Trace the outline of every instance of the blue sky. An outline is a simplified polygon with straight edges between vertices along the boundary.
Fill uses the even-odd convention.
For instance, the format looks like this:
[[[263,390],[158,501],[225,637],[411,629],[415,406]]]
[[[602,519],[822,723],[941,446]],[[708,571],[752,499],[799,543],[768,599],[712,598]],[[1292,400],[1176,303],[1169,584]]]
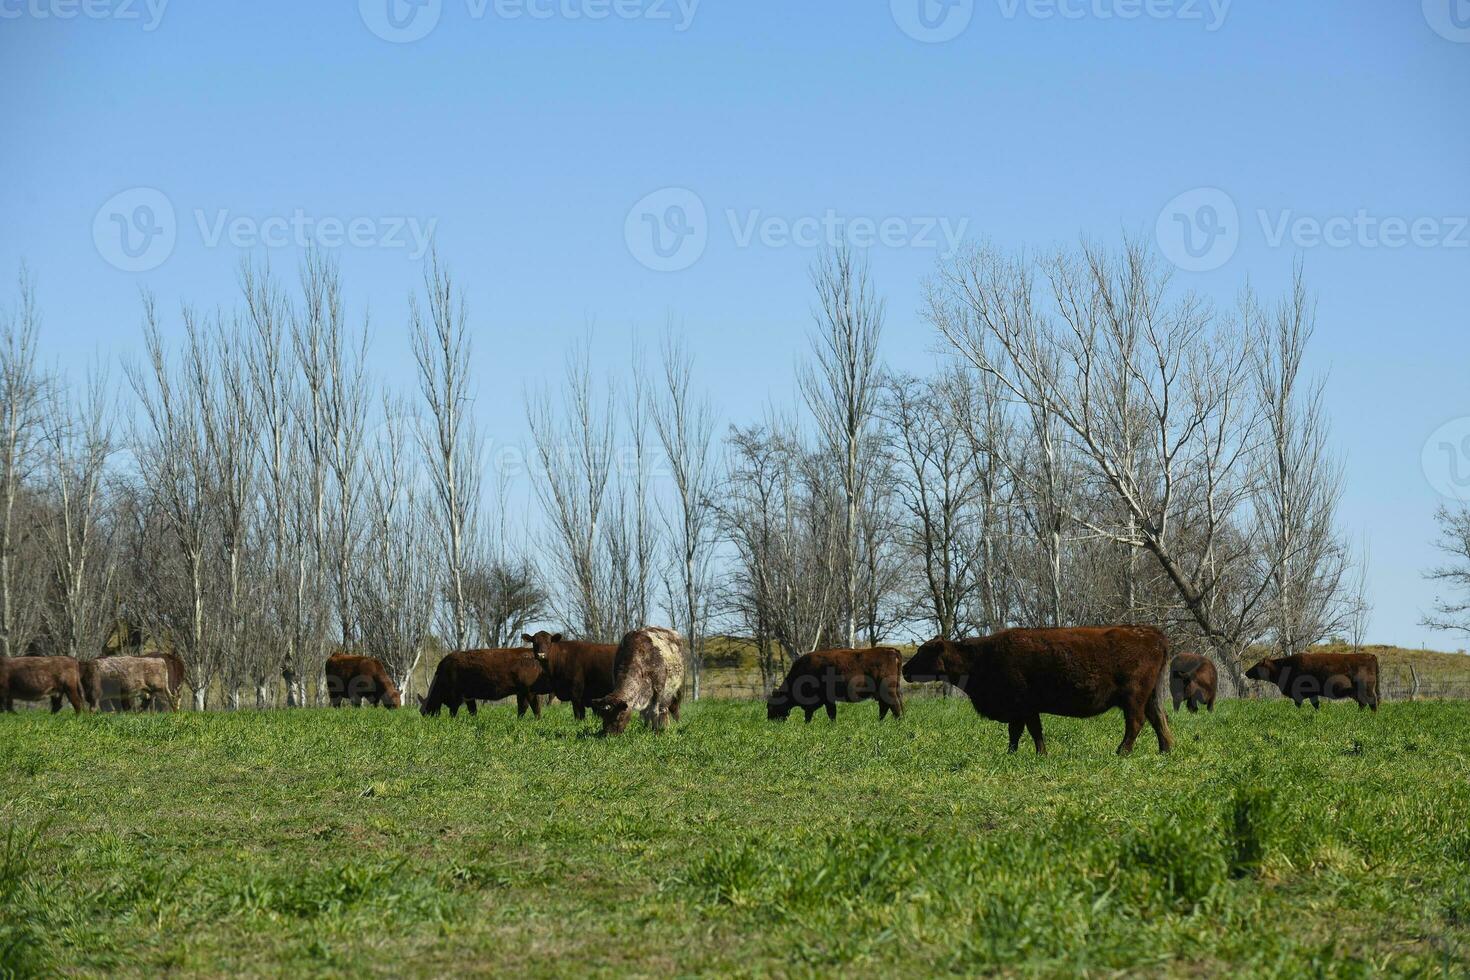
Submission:
[[[251,252],[294,276],[297,215],[316,236],[357,236],[338,251],[353,314],[372,313],[374,369],[407,385],[406,299],[421,277],[412,228],[429,229],[466,288],[475,331],[482,425],[499,445],[523,438],[522,386],[556,379],[568,345],[595,322],[595,351],[610,365],[624,361],[632,329],[654,342],[669,317],[682,323],[721,418],[748,421],[771,399],[787,403],[809,319],[812,249],[781,232],[865,219],[890,232],[872,253],[874,276],[888,303],[887,360],[907,369],[931,364],[935,340],[919,314],[920,287],[951,229],[1013,247],[1049,248],[1086,234],[1107,240],[1172,227],[1167,205],[1180,201],[1202,237],[1219,217],[1236,230],[1178,280],[1229,304],[1247,278],[1268,295],[1282,288],[1298,255],[1321,302],[1313,369],[1329,372],[1327,399],[1347,465],[1344,528],[1371,539],[1375,641],[1458,647],[1419,628],[1437,495],[1420,459],[1427,439],[1445,422],[1470,415],[1470,180],[1470,3],[1460,0],[1341,4],[1181,0],[926,0],[943,43],[925,43],[915,0],[804,4],[741,0],[429,0],[420,8],[384,1],[188,3],[183,0],[0,0],[0,271],[30,263],[46,315],[45,356],[72,369],[139,350],[139,287],[208,309],[233,302],[239,256]],[[639,242],[637,202],[658,191],[656,220],[676,220],[670,202],[704,209],[700,249],[660,260]],[[129,225],[140,255],[120,253],[117,220]],[[160,227],[171,207],[173,240],[140,237]],[[1314,222],[1341,233],[1335,245],[1318,242]],[[393,42],[394,22],[423,38]]]

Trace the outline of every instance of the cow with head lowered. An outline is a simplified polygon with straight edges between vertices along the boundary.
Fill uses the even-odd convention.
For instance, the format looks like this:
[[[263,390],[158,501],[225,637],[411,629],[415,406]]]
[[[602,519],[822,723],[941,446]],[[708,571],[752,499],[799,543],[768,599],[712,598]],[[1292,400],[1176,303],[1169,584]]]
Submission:
[[[802,710],[808,724],[817,710],[825,710],[830,720],[836,720],[838,702],[852,703],[872,698],[878,702],[880,721],[891,712],[896,719],[901,717],[903,708],[900,681],[901,654],[893,647],[877,647],[870,649],[835,649],[814,651],[796,658],[782,683],[767,698],[767,720],[784,721],[793,709]]]
[[[1177,711],[1181,704],[1185,704],[1191,713],[1196,713],[1200,705],[1204,705],[1212,713],[1216,698],[1218,682],[1218,673],[1213,663],[1201,655],[1190,653],[1181,653],[1174,657],[1170,666],[1169,682],[1173,709]]]
[[[82,681],[81,666],[76,659],[68,656],[37,657],[22,656],[18,657],[0,657],[0,711],[14,712],[14,702],[49,701],[53,715],[61,710],[63,699],[70,703],[75,713],[83,713],[87,704]]]
[[[371,704],[393,709],[401,707],[401,695],[382,661],[374,657],[335,653],[328,657],[324,666],[325,681],[330,702],[333,708],[341,707],[344,701],[350,701],[355,708],[365,700]]]
[[[1299,707],[1309,699],[1315,709],[1320,709],[1320,699],[1354,699],[1361,709],[1367,707],[1376,712],[1379,701],[1379,663],[1374,654],[1327,654],[1323,653],[1263,659],[1248,670],[1245,675],[1249,679],[1272,683]]]
[[[1009,724],[1009,751],[1016,751],[1023,731],[1029,731],[1039,755],[1046,753],[1041,723],[1042,713],[1086,719],[1119,707],[1125,718],[1125,733],[1117,754],[1128,754],[1146,721],[1156,732],[1160,752],[1169,752],[1173,739],[1156,692],[1167,660],[1167,642],[1159,629],[1144,626],[1012,629],[982,638],[960,640],[934,639],[922,645],[902,670],[907,682],[944,681],[962,690],[980,716]]]
[[[553,634],[543,630],[533,634],[523,634],[522,640],[532,648],[532,655],[545,672],[545,685],[557,699],[571,703],[575,719],[582,720],[590,703],[609,694],[614,686],[614,665],[619,645],[566,640],[561,633]]]
[[[627,633],[616,652],[614,687],[608,695],[588,704],[603,719],[603,735],[619,735],[625,730],[633,713],[641,713],[650,729],[656,732],[665,730],[670,717],[678,721],[688,644],[683,636],[674,630],[662,627],[648,627]]]

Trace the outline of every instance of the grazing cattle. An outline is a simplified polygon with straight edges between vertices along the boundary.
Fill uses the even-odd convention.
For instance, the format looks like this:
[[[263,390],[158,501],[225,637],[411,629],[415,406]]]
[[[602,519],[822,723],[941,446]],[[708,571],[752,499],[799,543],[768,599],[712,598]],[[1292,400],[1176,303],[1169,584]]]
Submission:
[[[133,710],[135,701],[139,710],[152,703],[161,701],[176,709],[177,705],[169,685],[169,668],[165,661],[155,657],[111,656],[82,662],[81,675],[84,696],[93,709],[115,706],[124,711]]]
[[[617,650],[615,664],[615,681],[612,693],[588,703],[603,719],[603,735],[618,735],[625,730],[633,712],[641,712],[652,731],[663,731],[670,716],[678,720],[685,666],[686,641],[677,631],[660,627],[647,627],[627,633]]]
[[[69,701],[75,712],[80,713],[85,709],[80,663],[74,658],[66,656],[48,657],[0,657],[0,711],[15,712],[14,701],[50,701],[52,714],[61,711],[63,698]]]
[[[1216,697],[1218,677],[1214,664],[1206,658],[1196,654],[1182,653],[1173,658],[1170,668],[1170,686],[1173,708],[1176,712],[1181,703],[1185,703],[1191,713],[1197,712],[1201,703],[1212,713]]]
[[[897,718],[903,715],[900,678],[901,656],[897,650],[888,646],[869,649],[838,649],[817,651],[800,656],[793,663],[786,677],[767,700],[768,719],[784,721],[795,707],[803,710],[808,724],[818,709],[825,708],[829,719],[836,720],[838,702],[852,703],[870,699],[878,700],[880,721],[890,712]]]
[[[1125,715],[1125,736],[1117,751],[1128,755],[1146,719],[1157,734],[1160,753],[1172,748],[1172,737],[1156,693],[1167,657],[1167,641],[1157,628],[1138,626],[1078,628],[1012,629],[982,638],[954,641],[938,638],[925,643],[903,668],[903,678],[910,682],[943,680],[965,692],[980,716],[1009,723],[1009,751],[1016,752],[1023,730],[1029,730],[1039,755],[1046,753],[1040,717],[1043,713],[1082,718],[1095,716],[1117,706]]]
[[[607,696],[613,690],[615,658],[619,649],[617,645],[564,640],[562,635],[539,631],[535,635],[523,634],[522,638],[532,649],[533,655],[543,668],[551,694],[559,700],[571,702],[576,720],[582,720],[590,701]]]
[[[156,659],[166,664],[171,700],[175,704],[180,703],[182,688],[189,680],[183,660],[173,652],[156,652],[133,654],[132,656]],[[150,706],[155,710],[163,710],[163,702],[153,701]],[[107,658],[120,655],[116,653],[103,653],[100,658]]]
[[[1263,659],[1247,671],[1245,676],[1250,679],[1271,682],[1300,707],[1305,700],[1310,700],[1314,707],[1320,709],[1320,698],[1338,699],[1351,698],[1357,702],[1360,709],[1367,706],[1376,712],[1379,701],[1379,669],[1377,657],[1371,654],[1302,654],[1288,657]]]
[[[427,695],[420,698],[422,715],[438,715],[442,707],[447,707],[452,718],[463,703],[472,715],[477,713],[476,700],[493,701],[515,695],[518,717],[524,716],[528,706],[536,718],[541,716],[542,695],[550,692],[550,684],[541,665],[528,649],[481,649],[450,653],[439,663]]]
[[[380,660],[370,657],[338,653],[328,657],[324,668],[329,699],[332,707],[341,707],[343,700],[350,700],[354,707],[360,706],[363,700],[392,709],[401,706],[400,693]]]

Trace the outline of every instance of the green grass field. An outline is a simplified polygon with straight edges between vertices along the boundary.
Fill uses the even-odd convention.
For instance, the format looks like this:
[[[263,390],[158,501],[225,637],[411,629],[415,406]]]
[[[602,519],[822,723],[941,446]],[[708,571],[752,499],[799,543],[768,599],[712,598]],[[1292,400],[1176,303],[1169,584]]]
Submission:
[[[1284,701],[1223,703],[1213,716],[1173,716],[1176,752],[1157,756],[1146,731],[1133,758],[1112,755],[1123,726],[1118,712],[1088,722],[1046,718],[1050,757],[1005,754],[1005,730],[956,700],[912,699],[902,722],[878,724],[874,703],[844,707],[837,722],[769,724],[758,704],[710,701],[689,706],[676,732],[605,740],[559,704],[538,724],[502,705],[453,720],[371,709],[80,717],[33,712],[0,717],[0,973],[26,974],[573,974],[1088,973],[1314,975],[1458,974],[1470,966],[1470,703],[1393,703],[1374,715],[1342,703],[1300,712]]]

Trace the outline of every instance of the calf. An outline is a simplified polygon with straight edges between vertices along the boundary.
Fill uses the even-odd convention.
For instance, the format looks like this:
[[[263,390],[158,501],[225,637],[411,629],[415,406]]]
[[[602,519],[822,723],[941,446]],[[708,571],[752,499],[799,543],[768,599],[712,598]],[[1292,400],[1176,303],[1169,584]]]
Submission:
[[[1304,700],[1310,700],[1314,707],[1320,710],[1320,698],[1338,699],[1351,698],[1357,702],[1360,709],[1368,707],[1376,712],[1379,701],[1379,667],[1377,657],[1371,654],[1302,654],[1288,657],[1263,659],[1246,672],[1246,678],[1270,682],[1275,685],[1300,708]]]
[[[188,676],[183,660],[176,654],[169,652],[156,652],[134,654],[134,656],[159,660],[166,665],[171,700],[175,704],[179,704],[183,685],[188,682]],[[163,710],[163,701],[153,701],[150,706],[155,710]],[[116,656],[119,654],[103,653],[102,658]]]
[[[52,714],[61,711],[63,698],[69,701],[76,714],[84,711],[84,699],[79,661],[66,655],[49,657],[0,657],[0,711],[15,712],[14,701],[50,701]]]
[[[165,661],[152,657],[122,656],[111,656],[83,662],[81,666],[81,677],[84,696],[92,708],[97,709],[115,705],[123,711],[133,710],[135,699],[139,709],[155,702],[163,702],[176,709],[177,705],[170,687],[168,666]]]
[[[550,692],[550,685],[543,668],[528,649],[481,649],[450,653],[439,663],[427,695],[420,699],[422,715],[438,715],[441,707],[447,707],[452,718],[463,703],[472,715],[477,713],[476,700],[493,701],[515,695],[518,717],[524,716],[528,706],[536,718],[541,716],[542,695]]]
[[[1205,657],[1190,653],[1182,653],[1173,658],[1170,668],[1170,686],[1173,708],[1176,712],[1181,703],[1186,703],[1191,714],[1197,712],[1199,705],[1204,704],[1212,713],[1216,697],[1218,676],[1214,664]]]
[[[901,658],[897,650],[889,646],[862,650],[846,649],[821,650],[799,656],[793,663],[786,677],[767,700],[768,719],[785,721],[793,707],[803,710],[808,724],[818,709],[825,708],[830,720],[836,720],[838,702],[859,702],[870,698],[878,701],[880,721],[891,711],[896,719],[902,715],[900,676]]]
[[[324,670],[331,707],[340,707],[345,699],[349,699],[354,707],[360,706],[363,700],[392,709],[400,706],[402,697],[381,661],[371,657],[337,653],[328,657]]]
[[[1142,626],[1078,628],[1011,629],[983,638],[954,641],[938,638],[925,643],[903,668],[903,678],[910,683],[942,679],[965,693],[980,716],[1009,723],[1009,751],[1016,752],[1023,729],[1029,731],[1039,754],[1046,753],[1040,716],[1044,713],[1083,718],[1095,716],[1117,706],[1125,715],[1125,736],[1117,751],[1121,755],[1130,753],[1145,719],[1154,727],[1161,753],[1172,748],[1172,737],[1156,693],[1167,657],[1167,641],[1158,629]]]
[[[641,712],[648,726],[657,733],[666,727],[670,716],[678,720],[685,666],[686,641],[677,631],[660,627],[647,627],[627,633],[618,648],[615,661],[615,681],[612,693],[588,703],[603,719],[603,735],[616,735],[624,732],[633,712]]]
[[[558,699],[571,702],[576,720],[582,720],[590,702],[608,695],[613,690],[615,661],[619,646],[564,640],[562,634],[540,631],[533,635],[523,634],[522,638],[532,649],[533,656],[545,672],[550,693]]]

